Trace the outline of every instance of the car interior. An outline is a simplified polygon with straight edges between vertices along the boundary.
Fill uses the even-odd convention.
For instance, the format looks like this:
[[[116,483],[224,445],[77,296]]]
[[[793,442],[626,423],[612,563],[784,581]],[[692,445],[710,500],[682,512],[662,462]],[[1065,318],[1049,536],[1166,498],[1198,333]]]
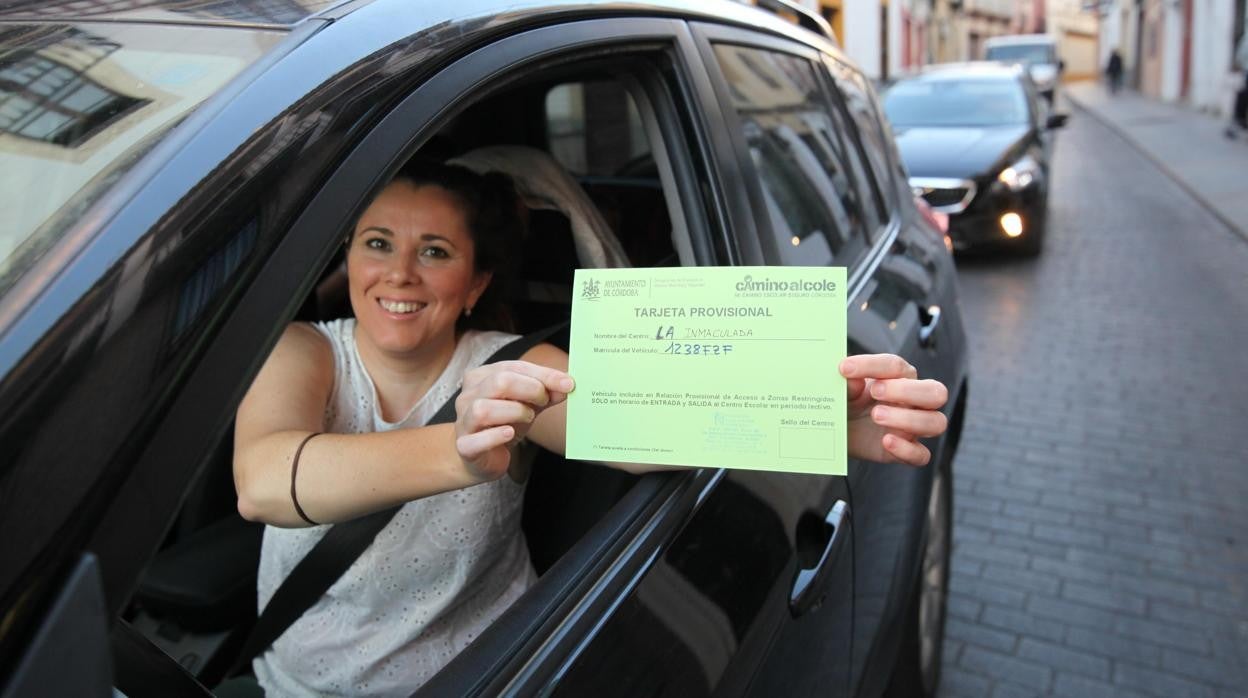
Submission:
[[[447,160],[478,170],[499,169],[512,175],[527,209],[528,229],[512,305],[517,334],[566,322],[570,317],[573,271],[579,266],[675,266],[693,261],[673,174],[663,152],[668,151],[650,95],[665,69],[661,55],[564,60],[501,82],[450,117],[418,150],[414,157]],[[223,679],[256,616],[256,573],[264,525],[245,521],[237,514],[232,472],[233,430],[216,447],[186,499],[163,547],[150,564],[123,616],[129,625],[211,687]],[[533,468],[525,499],[523,523],[532,561],[540,577],[634,485],[638,477],[542,452]],[[294,319],[301,321],[323,321],[350,315],[343,252],[339,251]],[[566,348],[566,331],[553,342]]]

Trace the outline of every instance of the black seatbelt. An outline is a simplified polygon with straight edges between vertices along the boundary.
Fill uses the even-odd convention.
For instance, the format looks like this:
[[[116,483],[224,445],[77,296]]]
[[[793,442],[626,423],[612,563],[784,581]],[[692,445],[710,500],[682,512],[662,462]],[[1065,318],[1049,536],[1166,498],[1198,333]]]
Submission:
[[[400,509],[400,505],[333,526],[296,566],[278,588],[252,628],[228,676],[233,676],[256,656],[264,651],[332,586],[363,552]],[[568,327],[566,322],[517,338],[499,349],[486,360],[486,364],[518,359],[530,349]],[[458,389],[425,425],[453,422],[456,416],[454,403],[459,394]]]

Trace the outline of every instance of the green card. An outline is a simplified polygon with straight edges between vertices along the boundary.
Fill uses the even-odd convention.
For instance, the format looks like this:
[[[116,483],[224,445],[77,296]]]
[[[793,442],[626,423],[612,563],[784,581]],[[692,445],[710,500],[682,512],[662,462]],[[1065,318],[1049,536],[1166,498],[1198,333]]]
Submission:
[[[574,459],[732,468],[832,475],[846,474],[846,384],[837,367],[846,354],[846,270],[842,267],[688,267],[575,271],[569,370],[577,385],[568,399],[567,456]]]

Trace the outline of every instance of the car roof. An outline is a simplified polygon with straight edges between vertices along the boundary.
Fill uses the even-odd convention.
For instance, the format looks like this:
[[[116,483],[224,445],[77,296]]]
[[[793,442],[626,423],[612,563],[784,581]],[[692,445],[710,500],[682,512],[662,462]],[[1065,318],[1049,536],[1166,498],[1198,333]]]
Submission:
[[[790,0],[756,0],[781,4],[771,12],[752,5],[752,0],[457,0],[453,3],[424,0],[0,0],[0,22],[15,26],[27,23],[53,26],[81,23],[122,27],[144,26],[157,32],[164,26],[182,26],[290,33],[291,39],[268,53],[279,58],[263,58],[203,99],[177,128],[187,138],[213,120],[228,106],[241,114],[256,106],[237,107],[237,93],[264,73],[283,55],[319,31],[317,23],[340,27],[349,33],[356,16],[364,16],[359,25],[367,29],[371,11],[411,13],[413,36],[435,28],[447,35],[442,51],[451,51],[455,42],[467,47],[486,35],[495,36],[505,27],[530,28],[544,21],[623,17],[661,17],[694,22],[716,22],[795,41],[850,63],[833,38],[781,17],[788,12]],[[327,79],[395,41],[397,34],[382,32],[381,36],[369,33],[351,51],[335,52],[325,57],[316,73]],[[138,187],[159,165],[179,152],[178,147],[156,148],[142,156],[147,168],[136,168],[126,175],[127,186]],[[11,323],[25,311],[15,310],[15,314],[0,312],[0,340],[11,332]],[[89,240],[95,233],[87,233],[88,222],[82,222],[80,240]],[[447,30],[462,25],[460,33]],[[281,93],[295,99],[295,93]]]
[[[351,4],[351,0],[0,0],[0,21],[74,22],[81,21],[210,25],[267,28],[291,28],[305,20],[340,6]]]
[[[971,78],[986,78],[1013,79],[1025,75],[1025,69],[1017,64],[1010,64],[993,61],[974,61],[968,62],[935,64],[923,67],[919,72],[899,76],[897,81],[910,81],[933,82]]]
[[[0,0],[0,21],[61,22],[103,22],[207,25],[275,29],[290,29],[312,18],[335,19],[363,6],[389,0]],[[528,2],[512,0],[489,0],[470,3],[474,12],[509,14],[539,15],[544,11],[604,11],[622,15],[656,13],[695,19],[717,19],[786,34],[793,38],[819,39],[839,47],[837,40],[821,17],[790,0],[631,0],[627,2],[613,2],[609,0],[535,0]],[[781,18],[780,13],[793,18],[797,24]],[[427,0],[400,0],[406,2]]]
[[[1055,44],[1056,40],[1053,36],[1046,34],[1028,34],[1024,35],[1010,35],[993,37],[986,39],[984,43],[985,47],[1008,45],[1041,44]]]

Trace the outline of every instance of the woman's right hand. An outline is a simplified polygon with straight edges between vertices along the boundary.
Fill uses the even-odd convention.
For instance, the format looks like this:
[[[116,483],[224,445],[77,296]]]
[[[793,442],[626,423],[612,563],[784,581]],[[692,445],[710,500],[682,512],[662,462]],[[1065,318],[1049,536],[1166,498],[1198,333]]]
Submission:
[[[507,472],[510,461],[509,445],[525,437],[537,415],[546,409],[563,402],[574,387],[573,379],[565,372],[525,361],[503,361],[475,368],[465,374],[461,392],[455,403],[457,415],[455,423],[456,449],[466,469],[473,475],[485,481],[497,479]]]

